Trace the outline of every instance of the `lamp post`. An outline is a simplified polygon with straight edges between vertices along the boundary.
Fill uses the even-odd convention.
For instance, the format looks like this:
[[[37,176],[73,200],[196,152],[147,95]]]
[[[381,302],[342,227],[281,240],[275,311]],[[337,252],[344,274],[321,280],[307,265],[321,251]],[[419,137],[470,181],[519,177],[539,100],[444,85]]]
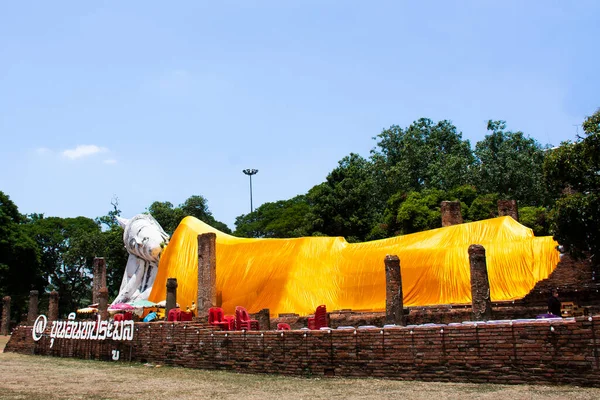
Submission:
[[[252,195],[252,175],[254,175],[259,171],[256,169],[245,169],[244,168],[243,173],[249,176],[250,180],[250,199],[251,209],[251,213],[253,212]]]

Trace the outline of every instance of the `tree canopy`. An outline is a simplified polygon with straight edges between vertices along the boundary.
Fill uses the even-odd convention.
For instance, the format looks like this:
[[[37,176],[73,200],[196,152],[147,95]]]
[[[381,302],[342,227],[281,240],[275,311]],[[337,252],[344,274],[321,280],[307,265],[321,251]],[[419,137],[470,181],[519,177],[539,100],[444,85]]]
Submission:
[[[421,118],[405,129],[395,125],[383,131],[376,137],[377,147],[371,151],[371,159],[374,165],[377,177],[383,196],[388,197],[394,193],[401,192],[419,191],[426,188],[431,189],[449,190],[453,188],[470,182],[470,173],[474,160],[469,141],[462,139],[462,135],[450,121],[445,120],[435,123],[427,118]]]
[[[44,282],[40,277],[40,249],[30,235],[24,224],[26,218],[19,213],[18,208],[4,192],[0,191],[0,297],[11,296],[15,305],[11,310],[13,316],[19,315],[25,308],[25,301],[30,290],[34,289],[42,291],[46,288]]]
[[[583,128],[586,136],[578,138],[575,142],[566,142],[556,149],[550,150],[544,165],[544,173],[549,187],[561,194],[550,214],[550,224],[556,238],[559,242],[567,247],[570,251],[580,255],[586,253],[591,254],[597,263],[600,247],[600,109],[584,121]]]
[[[474,183],[482,193],[497,193],[503,198],[516,200],[521,203],[529,205],[545,205],[548,197],[544,181],[543,166],[545,152],[541,145],[533,139],[525,136],[522,132],[505,131],[507,124],[503,121],[495,121],[489,120],[487,128],[490,133],[484,139],[476,144],[474,153],[477,159],[474,175]]]
[[[306,236],[308,232],[306,217],[309,207],[306,196],[300,195],[289,200],[285,200],[274,202],[268,202],[263,204],[251,213],[237,217],[236,222],[237,228],[233,235],[243,237],[286,238]]]
[[[318,235],[337,236],[342,236],[351,241],[360,241],[365,240],[375,222],[378,209],[377,205],[378,199],[374,196],[376,189],[372,171],[372,166],[365,158],[353,153],[341,160],[338,166],[327,177],[326,181],[312,188],[307,195],[310,208],[307,217],[311,232]]]
[[[91,286],[93,261],[95,257],[104,255],[106,249],[99,225],[91,219],[85,217],[67,218],[50,217],[46,218],[42,215],[29,220],[27,228],[30,234],[37,243],[41,252],[41,275],[45,282],[48,290],[56,290],[60,293],[59,302],[59,308],[63,310],[74,310],[83,305],[91,303]]]
[[[197,195],[193,195],[177,207],[174,207],[172,203],[167,201],[163,202],[158,201],[154,202],[148,207],[148,211],[157,221],[170,236],[173,233],[183,218],[187,216],[192,216],[226,233],[232,233],[227,225],[215,219],[209,210],[207,201],[203,196]]]

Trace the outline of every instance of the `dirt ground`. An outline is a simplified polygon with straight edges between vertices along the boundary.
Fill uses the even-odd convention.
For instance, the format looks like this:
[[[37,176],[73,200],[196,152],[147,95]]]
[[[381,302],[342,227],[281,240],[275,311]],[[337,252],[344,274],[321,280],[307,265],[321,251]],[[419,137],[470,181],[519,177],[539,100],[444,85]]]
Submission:
[[[217,371],[207,371],[136,364],[117,363],[0,353],[0,399],[25,399],[30,400],[53,399],[204,399],[279,399],[292,398],[296,400],[307,399],[313,400],[338,398],[346,400],[396,398],[419,399],[508,399],[512,400],[527,399],[600,399],[600,389],[565,386],[523,386],[396,381],[372,379],[308,378],[284,377],[273,375],[254,375]],[[8,337],[0,335],[0,349],[3,349]]]

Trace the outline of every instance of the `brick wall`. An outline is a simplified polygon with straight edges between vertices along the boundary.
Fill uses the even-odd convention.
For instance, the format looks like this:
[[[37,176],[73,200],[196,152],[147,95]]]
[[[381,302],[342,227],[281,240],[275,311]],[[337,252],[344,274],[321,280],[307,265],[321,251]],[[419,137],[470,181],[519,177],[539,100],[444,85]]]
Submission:
[[[45,337],[36,343],[31,339],[31,327],[18,327],[4,350],[22,353],[110,360],[114,350],[120,351],[119,361],[146,362],[194,368],[230,370],[240,372],[311,376],[373,377],[408,380],[467,382],[510,384],[533,383],[556,383],[589,386],[600,386],[599,342],[600,338],[600,315],[590,320],[586,318],[549,321],[499,322],[476,325],[472,324],[427,325],[403,327],[352,330],[310,331],[221,332],[212,330],[204,324],[190,323],[137,323],[133,341],[127,342],[55,339],[53,347],[49,348],[49,338]]]
[[[406,324],[412,324],[416,325],[429,323],[446,324],[471,320],[471,305],[440,305],[438,306],[415,307],[405,308],[404,311]],[[521,300],[513,302],[498,302],[492,303],[492,319],[498,320],[534,318],[538,315],[547,313],[547,295],[540,304],[524,304]],[[368,325],[382,326],[386,324],[385,317],[385,312],[354,312],[350,310],[342,310],[329,312],[330,327],[335,328],[342,326],[352,326],[356,327]],[[288,323],[293,329],[300,329],[307,326],[307,317],[289,314],[271,320],[271,326],[275,327],[280,322]]]
[[[463,223],[463,220],[461,212],[461,205],[459,201],[442,201],[440,209],[441,211],[442,227],[445,227]]]

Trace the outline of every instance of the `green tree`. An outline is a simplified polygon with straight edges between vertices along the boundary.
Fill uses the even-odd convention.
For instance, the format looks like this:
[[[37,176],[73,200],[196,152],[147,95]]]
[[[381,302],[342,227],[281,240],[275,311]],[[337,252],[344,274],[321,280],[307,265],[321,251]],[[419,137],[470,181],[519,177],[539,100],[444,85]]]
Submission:
[[[40,254],[38,246],[29,234],[24,224],[26,220],[19,212],[17,207],[6,194],[0,191],[0,297],[11,296],[12,300],[11,314],[13,318],[18,318],[27,306],[28,293],[33,288],[43,293],[45,286],[45,281],[41,278],[40,265]]]
[[[172,203],[167,201],[163,202],[155,201],[148,208],[148,213],[152,215],[165,231],[165,232],[171,236],[179,224],[184,217],[183,213],[179,207],[175,208]]]
[[[478,197],[478,193],[476,187],[472,185],[462,185],[451,189],[453,190],[448,191],[446,200],[453,201],[460,201],[463,213],[470,207],[474,200]]]
[[[387,198],[394,193],[420,190],[424,183],[424,171],[426,167],[426,153],[424,145],[425,139],[421,130],[417,129],[404,129],[396,125],[391,126],[372,139],[378,140],[377,147],[371,151],[371,160],[375,167],[377,183],[383,197]]]
[[[118,223],[116,217],[121,215],[118,198],[111,199],[112,210],[106,215],[96,218],[96,223],[101,226],[102,230],[101,235],[103,249],[101,255],[105,258],[106,266],[107,288],[109,292],[109,299],[116,297],[118,293],[128,258],[128,254],[124,246],[123,237],[123,229]]]
[[[383,214],[383,224],[377,225],[371,232],[372,237],[382,238],[400,235],[402,232],[401,226],[398,222],[398,210],[406,200],[409,194],[404,192],[398,192],[390,197],[387,201],[386,207]],[[385,234],[381,232],[385,230]]]
[[[572,253],[576,255],[586,253],[591,254],[596,265],[600,251],[600,110],[584,120],[583,127],[585,136],[579,138],[574,142],[563,142],[560,147],[549,151],[544,166],[544,174],[549,187],[556,193],[561,193],[561,197],[556,203],[550,215],[551,229],[554,233],[554,237]]]
[[[498,216],[498,207],[497,203],[499,198],[498,194],[494,193],[488,193],[477,196],[472,202],[466,212],[463,212],[463,219],[466,221],[478,221],[491,218],[494,218]]]
[[[225,233],[232,233],[228,226],[222,222],[216,220],[209,209],[207,200],[203,196],[193,195],[187,199],[184,203],[179,206],[181,210],[181,214],[183,217],[192,216]]]
[[[421,118],[405,129],[395,125],[385,130],[375,138],[378,147],[371,151],[371,159],[375,166],[377,181],[381,192],[384,198],[388,198],[395,193],[402,192],[419,191],[426,188],[431,189],[447,190],[471,182],[471,170],[474,163],[474,157],[471,150],[469,141],[462,139],[462,135],[450,121],[445,120],[434,123],[431,119]]]
[[[200,220],[225,233],[232,233],[226,224],[216,220],[213,216],[208,207],[207,201],[203,196],[193,195],[177,207],[174,207],[172,203],[168,202],[154,202],[148,208],[148,212],[157,220],[167,234],[172,235],[183,218],[187,216],[192,216]]]
[[[436,189],[447,191],[462,185],[468,185],[471,181],[471,170],[474,164],[475,159],[471,150],[470,142],[467,140],[462,140],[462,135],[453,124],[446,120],[440,121],[434,126],[430,120],[425,120],[430,123],[426,127],[425,145],[427,150],[427,166],[425,174],[425,187],[432,189]]]
[[[599,230],[600,222],[600,195],[597,193],[573,193],[561,197],[556,203],[554,209],[550,212],[551,228],[554,233],[554,238],[568,250],[573,255],[578,256],[591,255],[595,265],[598,265],[598,256],[600,253],[600,234]]]
[[[362,241],[368,236],[377,219],[377,200],[375,192],[375,182],[373,178],[372,165],[365,158],[353,153],[340,161],[338,166],[328,175],[325,182],[312,188],[307,195],[310,211],[307,216],[311,234],[334,236],[343,236],[349,241]]]
[[[287,238],[305,236],[309,233],[306,221],[306,217],[309,211],[309,206],[305,196],[301,195],[288,200],[264,203],[250,214],[243,215],[236,218],[236,230],[234,234],[241,237]]]
[[[463,216],[467,221],[469,208],[478,195],[476,188],[471,185],[462,185],[448,191],[433,189],[426,189],[421,192],[413,192],[407,193],[399,192],[389,197],[383,216],[383,223],[375,226],[371,233],[371,239],[379,239],[429,229],[433,229],[441,226],[441,201],[460,201]]]
[[[543,165],[545,152],[541,145],[533,139],[525,136],[522,132],[505,131],[506,125],[505,121],[495,121],[489,120],[487,128],[490,133],[484,139],[476,144],[475,153],[477,160],[475,175],[475,183],[481,193],[497,193],[502,198],[513,199],[525,205],[532,205],[536,206],[548,204],[548,196],[543,177]]]
[[[528,206],[524,207],[519,207],[519,221],[521,224],[531,228],[536,236],[549,236],[549,226],[548,215],[547,211],[545,207],[539,207]]]
[[[59,291],[59,309],[64,313],[72,311],[91,302],[91,286],[93,259],[97,256],[102,256],[104,251],[104,243],[99,225],[87,217],[65,218],[36,216],[28,224],[28,230],[37,243],[41,250],[42,274],[48,285],[48,289]]]
[[[445,192],[435,189],[427,189],[420,192],[412,192],[408,194],[403,202],[399,205],[396,216],[396,222],[399,229],[398,233],[403,234],[408,234],[441,227],[441,214],[440,207],[441,203],[446,197]]]
[[[103,251],[99,255],[105,257],[107,278],[107,288],[109,292],[109,298],[114,298],[118,293],[120,287],[127,262],[128,254],[124,246],[123,237],[123,229],[117,225],[116,226],[112,226],[108,229],[101,232]]]

